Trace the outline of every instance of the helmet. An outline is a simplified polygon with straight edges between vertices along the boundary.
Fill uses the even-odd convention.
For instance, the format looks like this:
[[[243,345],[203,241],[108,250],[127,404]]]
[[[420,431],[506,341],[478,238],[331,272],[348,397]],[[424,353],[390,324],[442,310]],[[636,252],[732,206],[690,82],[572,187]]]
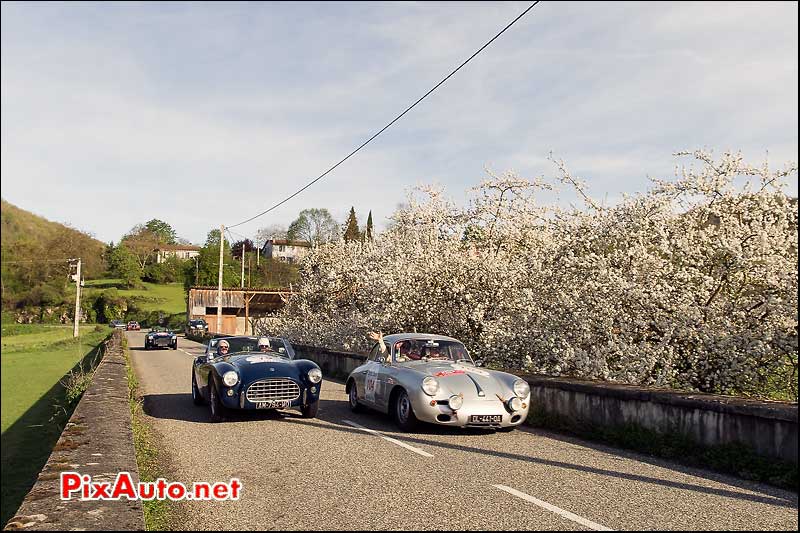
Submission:
[[[260,337],[258,340],[258,345],[259,347],[264,346],[270,347],[270,342],[268,338],[266,337]]]

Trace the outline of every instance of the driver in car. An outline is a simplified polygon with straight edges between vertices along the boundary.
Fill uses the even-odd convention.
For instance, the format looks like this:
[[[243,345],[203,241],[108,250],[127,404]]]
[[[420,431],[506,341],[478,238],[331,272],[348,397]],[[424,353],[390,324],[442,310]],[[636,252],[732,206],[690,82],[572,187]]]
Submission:
[[[230,346],[228,341],[223,339],[219,341],[217,348],[217,354],[221,356],[227,355],[229,351]]]

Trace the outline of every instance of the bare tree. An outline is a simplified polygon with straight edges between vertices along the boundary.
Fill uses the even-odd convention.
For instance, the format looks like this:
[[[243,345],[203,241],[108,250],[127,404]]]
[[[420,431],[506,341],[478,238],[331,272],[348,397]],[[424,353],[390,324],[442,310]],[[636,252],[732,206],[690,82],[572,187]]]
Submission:
[[[313,208],[301,211],[298,217],[290,226],[287,233],[287,238],[291,240],[303,240],[309,242],[313,246],[333,241],[338,240],[339,236],[339,226],[327,209],[321,209]]]
[[[268,240],[281,239],[287,239],[287,227],[281,224],[273,224],[268,226],[260,228],[256,233],[254,244],[261,249]]]

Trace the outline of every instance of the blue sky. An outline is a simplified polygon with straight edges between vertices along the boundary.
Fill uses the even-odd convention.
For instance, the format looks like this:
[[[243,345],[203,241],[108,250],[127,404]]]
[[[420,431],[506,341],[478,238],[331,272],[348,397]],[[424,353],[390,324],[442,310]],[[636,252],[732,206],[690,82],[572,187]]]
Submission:
[[[211,228],[242,221],[276,203],[327,169],[413,102],[527,7],[529,3],[66,3],[2,2],[2,198],[49,219],[69,223],[105,241],[117,240],[134,225],[156,217],[168,221],[184,238],[201,243]],[[768,158],[775,166],[798,159],[798,3],[541,3],[490,47],[375,141],[309,190],[268,215],[235,230],[248,235],[271,223],[289,224],[304,207],[325,207],[342,222],[353,204],[363,224],[370,208],[379,230],[410,187],[422,183],[440,183],[458,203],[484,176],[485,166],[499,172],[512,169],[524,176],[554,175],[550,150],[588,183],[591,195],[608,203],[648,187],[648,176],[671,178],[676,161],[671,153],[685,149],[741,150],[753,164]],[[789,190],[797,195],[796,177]]]

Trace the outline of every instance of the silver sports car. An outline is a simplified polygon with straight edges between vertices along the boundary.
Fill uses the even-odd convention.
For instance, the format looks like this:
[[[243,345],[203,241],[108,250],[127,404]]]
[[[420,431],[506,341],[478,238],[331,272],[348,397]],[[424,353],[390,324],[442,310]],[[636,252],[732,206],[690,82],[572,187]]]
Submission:
[[[366,363],[351,372],[345,385],[352,411],[359,411],[365,406],[391,415],[401,429],[412,430],[419,421],[461,427],[487,427],[510,431],[525,421],[530,406],[530,388],[527,382],[507,373],[480,368],[481,362],[474,362],[461,342],[453,338],[431,334],[401,333],[386,336],[372,348]]]

